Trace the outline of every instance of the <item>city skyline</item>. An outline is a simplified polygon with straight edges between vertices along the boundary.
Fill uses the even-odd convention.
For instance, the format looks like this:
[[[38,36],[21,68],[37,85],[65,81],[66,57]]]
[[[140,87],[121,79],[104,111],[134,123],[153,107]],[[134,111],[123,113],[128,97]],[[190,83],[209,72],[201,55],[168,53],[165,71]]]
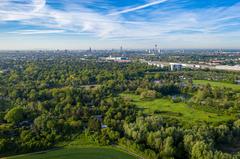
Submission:
[[[128,49],[140,49],[151,48],[155,43],[161,48],[228,48],[239,49],[240,37],[240,0],[219,1],[215,0],[202,1],[196,0],[137,0],[133,1],[127,0],[122,2],[114,0],[90,0],[86,1],[68,0],[1,0],[0,5],[0,49],[88,49],[90,45],[94,49],[104,49],[119,48],[121,45]]]

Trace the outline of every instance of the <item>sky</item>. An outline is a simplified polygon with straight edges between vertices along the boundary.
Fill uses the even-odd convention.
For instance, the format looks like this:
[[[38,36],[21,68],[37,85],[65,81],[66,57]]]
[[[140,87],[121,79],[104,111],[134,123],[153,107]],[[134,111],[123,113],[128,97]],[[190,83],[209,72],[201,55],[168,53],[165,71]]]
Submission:
[[[173,48],[217,48],[222,49],[227,48],[240,49],[240,0],[0,0],[0,49],[4,50],[27,49],[86,49],[90,47],[94,49],[109,49],[122,47],[129,49],[142,49],[153,48],[156,43],[162,49]]]

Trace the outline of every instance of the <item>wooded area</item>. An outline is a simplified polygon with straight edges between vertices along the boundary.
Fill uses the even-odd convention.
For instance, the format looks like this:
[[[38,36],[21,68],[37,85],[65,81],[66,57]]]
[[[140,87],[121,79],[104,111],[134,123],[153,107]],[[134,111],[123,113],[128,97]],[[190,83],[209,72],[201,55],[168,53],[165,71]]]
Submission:
[[[238,77],[238,73],[232,72],[217,73],[219,71],[201,70],[195,70],[172,72],[136,62],[130,63],[99,62],[95,60],[84,60],[68,57],[70,58],[55,58],[48,60],[35,60],[25,61],[5,60],[0,62],[0,69],[9,68],[6,72],[0,74],[0,155],[4,156],[44,150],[55,147],[60,143],[75,140],[76,136],[87,134],[95,139],[99,145],[120,145],[149,159],[160,158],[218,159],[239,158],[240,154],[235,149],[239,145],[240,125],[239,113],[240,107],[240,90],[227,87],[208,84],[195,84],[194,80],[216,79],[216,81],[232,83]],[[192,114],[189,119],[186,115]],[[150,104],[155,101],[155,105]]]

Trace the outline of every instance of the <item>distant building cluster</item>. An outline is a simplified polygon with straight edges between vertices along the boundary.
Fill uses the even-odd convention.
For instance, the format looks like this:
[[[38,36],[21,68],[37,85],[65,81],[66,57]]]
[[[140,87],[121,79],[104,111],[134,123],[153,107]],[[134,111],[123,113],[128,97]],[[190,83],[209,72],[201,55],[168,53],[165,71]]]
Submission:
[[[218,65],[214,67],[216,68],[215,69],[221,70],[225,70],[236,71],[240,71],[240,65],[231,66],[225,65]]]
[[[148,63],[147,61],[148,65],[154,66],[162,68],[164,68],[166,65],[161,62],[155,61],[148,61]]]
[[[130,62],[132,61],[127,58],[129,57],[124,57],[120,56],[122,57],[119,57],[115,56],[117,57],[111,56],[104,58],[100,58],[107,61],[121,62]]]
[[[182,70],[182,68],[199,69],[211,69],[234,71],[240,71],[240,65],[231,66],[227,65],[207,65],[193,64],[177,63],[164,62],[156,61],[148,61],[141,59],[143,60],[139,60],[141,61],[139,62],[146,63],[151,66],[155,66],[161,68],[170,67],[170,70],[173,71],[177,71]]]

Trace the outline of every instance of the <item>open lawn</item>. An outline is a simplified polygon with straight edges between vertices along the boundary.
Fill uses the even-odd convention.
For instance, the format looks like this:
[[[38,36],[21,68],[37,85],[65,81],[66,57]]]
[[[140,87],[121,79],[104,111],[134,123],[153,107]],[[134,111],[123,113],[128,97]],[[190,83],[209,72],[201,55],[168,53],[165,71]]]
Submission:
[[[73,147],[69,148],[65,148],[56,150],[52,150],[44,152],[21,155],[8,158],[11,159],[136,159],[136,158],[126,153],[116,149],[110,147],[108,148],[95,147],[97,148],[92,147],[82,148]]]
[[[6,159],[135,159],[138,158],[132,155],[133,154],[132,152],[128,152],[120,148],[111,146],[101,146],[90,138],[91,137],[87,137],[84,135],[80,135],[78,138],[73,141],[60,144],[58,145],[63,147],[62,148],[51,150],[40,152],[26,154],[9,157]]]
[[[223,82],[219,82],[204,80],[194,80],[193,82],[194,84],[205,85],[209,83],[211,86],[216,87],[222,87],[231,88],[235,90],[240,90],[240,85],[228,83]]]
[[[187,122],[189,121],[192,122],[204,121],[209,122],[222,122],[227,121],[233,119],[233,117],[225,115],[220,115],[213,113],[211,113],[200,110],[195,109],[188,106],[184,103],[173,103],[171,100],[167,99],[162,99],[162,98],[149,101],[145,101],[141,100],[139,95],[129,94],[122,94],[122,96],[127,98],[131,98],[132,102],[138,106],[139,108],[143,108],[145,113],[150,114],[152,114],[157,111],[159,115],[169,116],[177,118]]]

